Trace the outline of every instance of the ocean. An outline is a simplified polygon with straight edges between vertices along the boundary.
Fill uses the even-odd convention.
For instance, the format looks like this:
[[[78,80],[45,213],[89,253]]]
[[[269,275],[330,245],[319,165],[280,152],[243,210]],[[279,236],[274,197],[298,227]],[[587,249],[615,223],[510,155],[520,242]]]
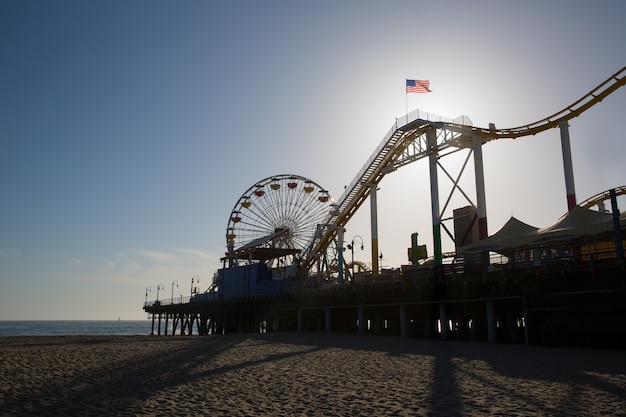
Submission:
[[[117,320],[113,321],[103,320],[92,321],[82,320],[74,320],[66,321],[0,321],[0,337],[17,336],[54,336],[87,335],[149,335],[151,331],[151,320]]]

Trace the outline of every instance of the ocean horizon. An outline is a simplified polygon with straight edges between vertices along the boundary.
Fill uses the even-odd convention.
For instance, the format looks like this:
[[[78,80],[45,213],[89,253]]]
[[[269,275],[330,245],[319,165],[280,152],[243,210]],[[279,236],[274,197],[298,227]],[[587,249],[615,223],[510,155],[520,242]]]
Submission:
[[[61,336],[84,335],[95,335],[99,336],[106,335],[124,336],[139,335],[149,335],[151,331],[151,320],[144,320],[8,320],[0,320],[0,337],[23,336]]]

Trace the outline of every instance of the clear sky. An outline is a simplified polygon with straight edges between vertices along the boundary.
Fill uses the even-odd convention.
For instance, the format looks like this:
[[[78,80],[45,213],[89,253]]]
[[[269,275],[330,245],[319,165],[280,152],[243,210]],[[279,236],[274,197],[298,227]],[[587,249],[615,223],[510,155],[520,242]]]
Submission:
[[[416,108],[450,118],[465,114],[478,126],[512,127],[537,121],[566,107],[626,65],[626,2],[620,1],[351,1],[59,1],[3,0],[0,7],[0,319],[142,319],[146,287],[151,287],[150,300],[155,298],[158,283],[165,285],[160,298],[190,294],[192,276],[199,276],[201,290],[207,289],[225,251],[225,231],[230,213],[240,196],[257,181],[276,174],[297,174],[314,180],[338,198],[397,118]],[[552,130],[530,138],[490,142],[483,147],[489,233],[497,231],[511,215],[538,228],[552,224],[567,210],[559,131]],[[569,123],[578,201],[626,182],[624,122],[626,87]],[[394,172],[381,182],[379,194],[379,244],[385,268],[404,265],[411,232],[416,231],[432,253],[429,182],[426,159]],[[369,206],[368,202],[347,226],[346,239],[364,236],[366,249],[354,257],[369,263]],[[404,95],[405,78],[430,79],[433,93]]]

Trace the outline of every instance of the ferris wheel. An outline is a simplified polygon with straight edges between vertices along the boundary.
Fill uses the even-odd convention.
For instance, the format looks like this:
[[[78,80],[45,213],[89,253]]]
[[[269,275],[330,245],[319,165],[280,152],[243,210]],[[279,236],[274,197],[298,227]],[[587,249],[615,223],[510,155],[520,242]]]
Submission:
[[[251,243],[280,231],[285,232],[280,244],[284,248],[305,250],[313,240],[318,226],[324,222],[328,216],[334,202],[326,190],[313,181],[301,176],[286,174],[282,174],[263,179],[252,186],[239,198],[232,211],[229,218],[226,233],[227,251],[231,252]]]

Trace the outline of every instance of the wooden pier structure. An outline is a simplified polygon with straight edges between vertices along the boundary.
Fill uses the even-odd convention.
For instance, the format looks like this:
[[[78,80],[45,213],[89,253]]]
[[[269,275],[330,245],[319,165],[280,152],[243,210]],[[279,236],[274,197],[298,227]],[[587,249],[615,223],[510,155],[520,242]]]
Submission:
[[[626,348],[626,275],[623,263],[614,258],[594,260],[557,259],[539,263],[522,263],[512,266],[482,268],[451,264],[434,267],[425,266],[384,272],[373,282],[371,274],[360,274],[344,285],[319,285],[314,281],[285,281],[285,290],[274,294],[222,299],[218,292],[180,299],[146,303],[144,309],[152,319],[152,332],[156,335],[178,334],[193,335],[283,331],[334,332],[388,334],[406,337],[474,340],[495,343],[521,343],[554,346],[573,346]]]

